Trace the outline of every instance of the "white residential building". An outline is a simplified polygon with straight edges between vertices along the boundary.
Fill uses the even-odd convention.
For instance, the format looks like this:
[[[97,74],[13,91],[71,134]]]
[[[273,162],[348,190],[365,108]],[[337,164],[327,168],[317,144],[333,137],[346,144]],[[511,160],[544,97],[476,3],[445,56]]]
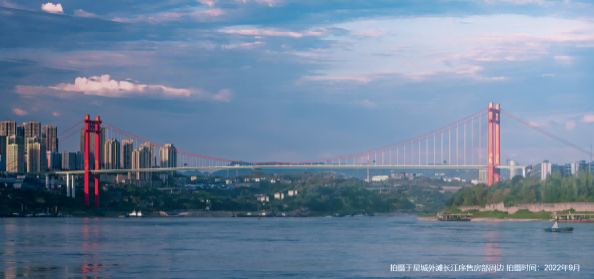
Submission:
[[[388,179],[390,177],[386,175],[379,175],[377,176],[373,176],[372,179],[373,182],[382,182]]]

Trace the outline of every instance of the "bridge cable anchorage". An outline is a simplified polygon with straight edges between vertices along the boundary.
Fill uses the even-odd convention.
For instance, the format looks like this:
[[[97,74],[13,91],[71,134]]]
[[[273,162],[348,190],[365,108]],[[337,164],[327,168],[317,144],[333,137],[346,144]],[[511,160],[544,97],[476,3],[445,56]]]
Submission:
[[[501,110],[502,113],[521,123],[534,129],[556,140],[577,150],[587,155],[591,156],[594,154],[590,151],[588,151],[574,144],[555,135],[537,126],[536,124],[530,123],[506,111]]]

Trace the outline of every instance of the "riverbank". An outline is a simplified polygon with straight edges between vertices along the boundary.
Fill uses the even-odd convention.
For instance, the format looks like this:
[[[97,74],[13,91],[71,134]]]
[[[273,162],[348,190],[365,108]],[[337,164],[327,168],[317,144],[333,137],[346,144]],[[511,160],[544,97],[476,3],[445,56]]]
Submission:
[[[549,219],[545,219],[525,218],[514,218],[506,217],[502,218],[496,217],[475,217],[477,218],[472,218],[471,221],[482,221],[493,222],[510,221],[523,222],[530,221],[549,222]],[[417,220],[436,221],[438,222],[437,217],[418,217]]]

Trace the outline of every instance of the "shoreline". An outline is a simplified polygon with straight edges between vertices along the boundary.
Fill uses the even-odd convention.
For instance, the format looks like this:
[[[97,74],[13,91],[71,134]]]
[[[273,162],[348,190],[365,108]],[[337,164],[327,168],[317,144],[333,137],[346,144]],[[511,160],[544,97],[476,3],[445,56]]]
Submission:
[[[544,219],[524,218],[511,218],[507,217],[503,218],[493,217],[475,217],[470,220],[471,222],[476,221],[498,222],[507,221],[529,222],[529,221],[550,222],[552,222],[548,219]],[[434,221],[438,221],[436,217],[418,217],[417,220]],[[451,222],[455,222],[457,221],[453,221]]]

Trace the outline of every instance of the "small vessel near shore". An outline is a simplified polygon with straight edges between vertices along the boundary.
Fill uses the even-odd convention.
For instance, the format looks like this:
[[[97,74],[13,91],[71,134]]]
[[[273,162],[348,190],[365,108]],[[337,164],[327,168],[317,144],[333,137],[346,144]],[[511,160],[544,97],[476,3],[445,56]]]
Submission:
[[[140,210],[137,213],[135,210],[132,212],[127,214],[125,217],[143,217],[143,216]]]
[[[576,213],[569,213],[553,212],[551,215],[551,221],[553,221],[561,223],[594,223],[594,214]]]
[[[555,224],[550,228],[545,228],[544,230],[547,232],[572,232],[574,228],[572,227],[567,227],[561,228],[559,227],[557,222],[555,222]]]
[[[469,213],[463,214],[452,214],[440,212],[437,216],[437,220],[442,221],[471,221],[473,215]]]

